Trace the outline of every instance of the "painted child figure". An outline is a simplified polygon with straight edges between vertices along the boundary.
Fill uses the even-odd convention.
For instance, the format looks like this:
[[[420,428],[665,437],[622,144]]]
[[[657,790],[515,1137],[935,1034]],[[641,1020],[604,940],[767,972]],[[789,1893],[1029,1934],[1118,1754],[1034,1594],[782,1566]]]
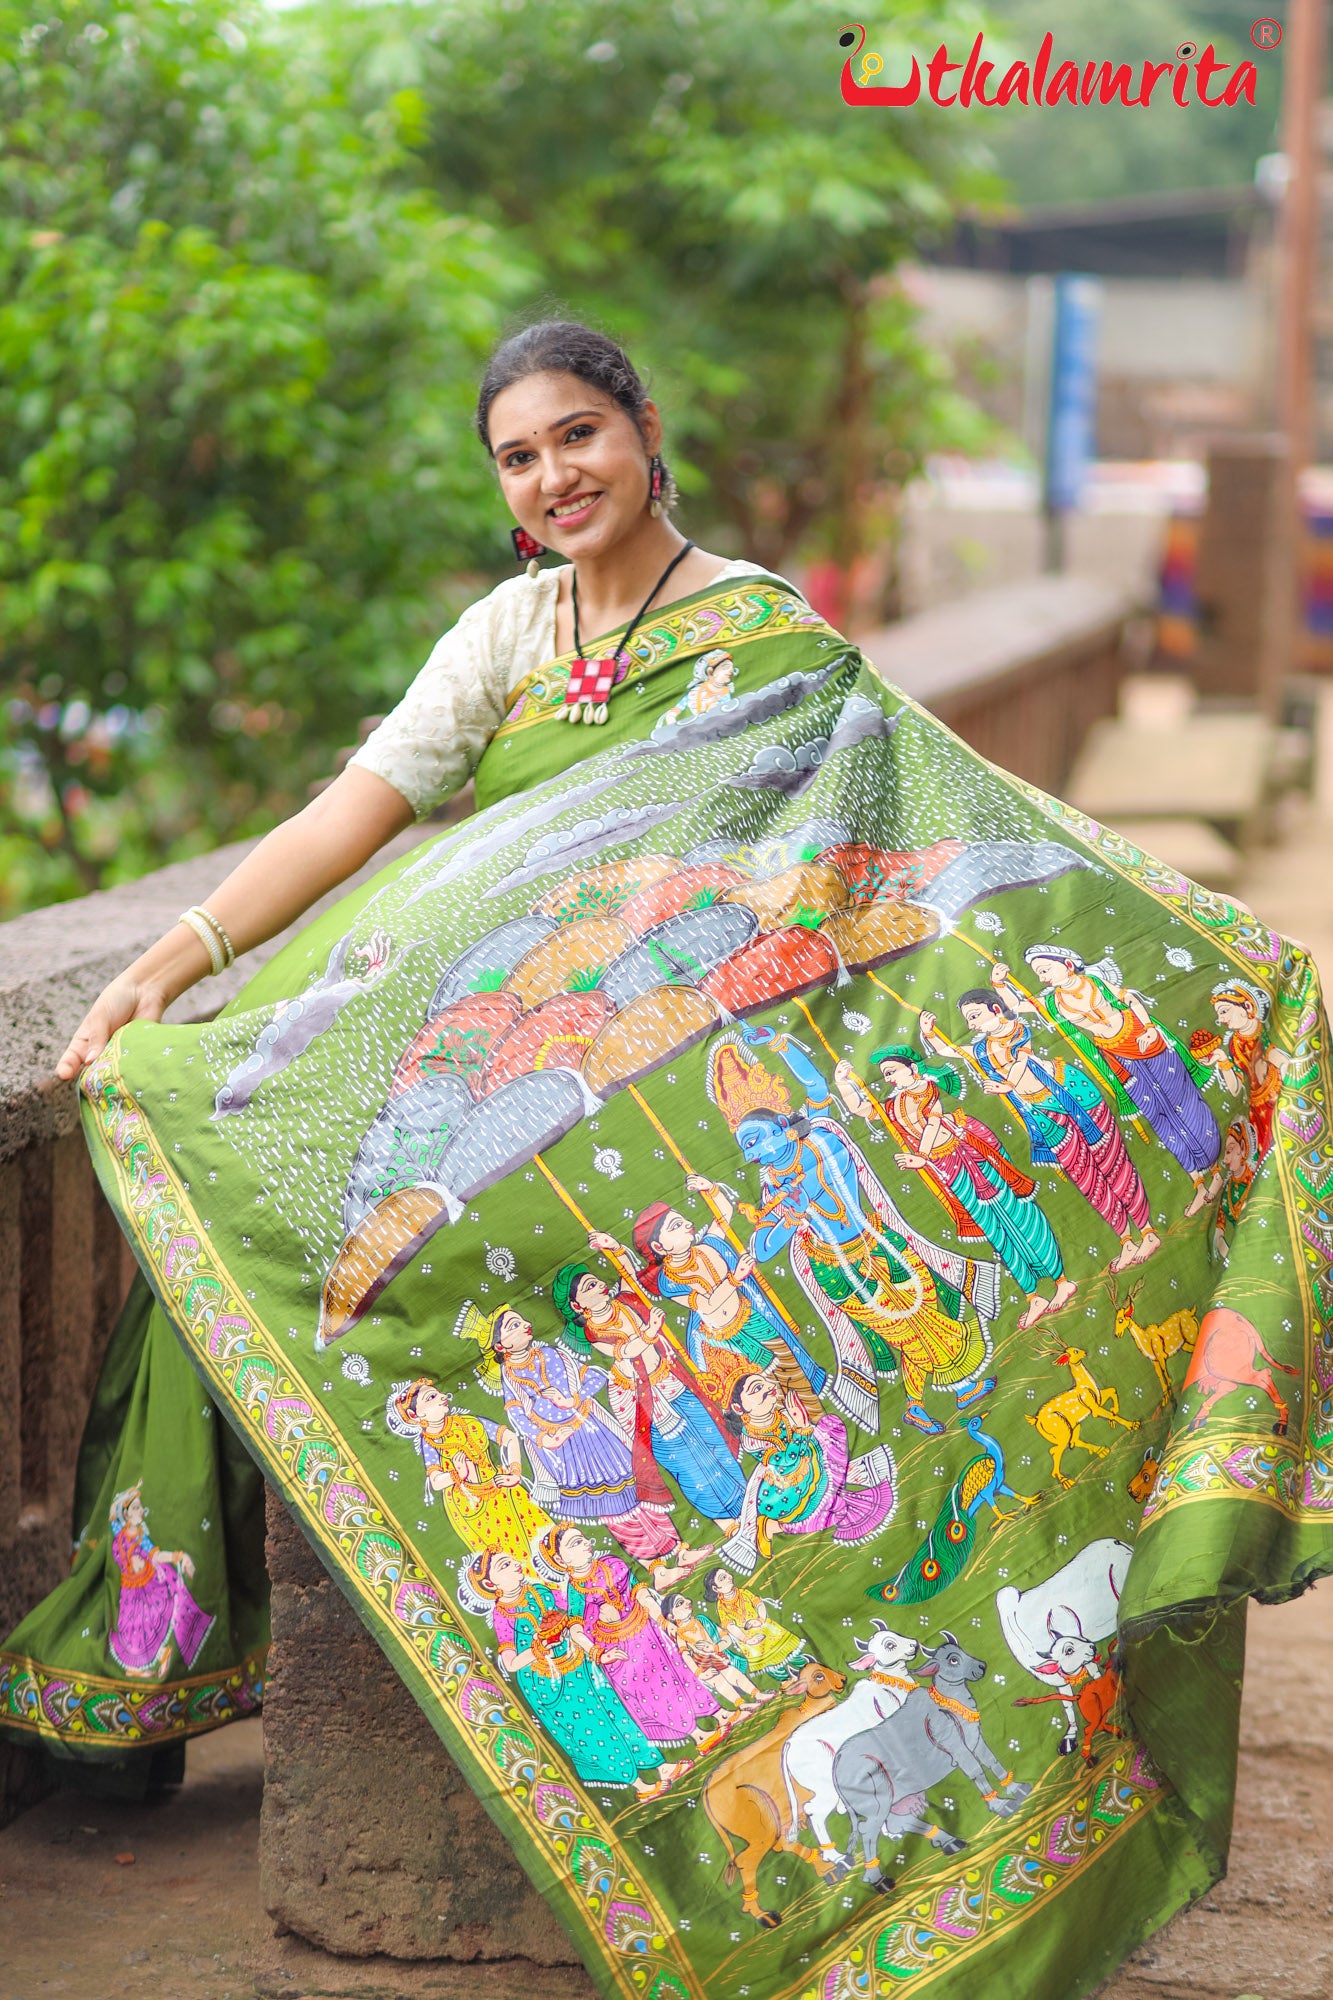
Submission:
[[[664,1616],[682,1656],[689,1664],[693,1673],[721,1699],[735,1706],[738,1714],[747,1713],[776,1698],[777,1690],[763,1694],[727,1654],[715,1629],[710,1630],[689,1598],[681,1592],[667,1597],[664,1607]]]

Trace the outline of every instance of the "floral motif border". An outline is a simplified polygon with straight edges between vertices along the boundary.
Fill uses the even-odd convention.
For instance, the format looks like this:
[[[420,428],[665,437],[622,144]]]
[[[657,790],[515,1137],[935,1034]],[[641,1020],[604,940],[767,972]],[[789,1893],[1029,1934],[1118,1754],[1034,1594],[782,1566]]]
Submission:
[[[374,1617],[383,1644],[401,1655],[415,1681],[425,1683],[452,1727],[451,1749],[470,1764],[481,1796],[499,1787],[572,1913],[582,1920],[588,1957],[606,1967],[620,1990],[641,2000],[703,2000],[702,1990],[651,1890],[619,1866],[614,1835],[552,1745],[538,1746],[522,1711],[496,1681],[450,1601],[442,1595],[343,1438],[302,1392],[271,1332],[258,1320],[209,1244],[189,1202],[108,1052],[85,1072],[81,1086],[118,1177],[121,1216],[135,1234],[178,1332],[197,1357],[214,1389],[229,1398],[254,1453]]]
[[[792,629],[818,629],[835,639],[840,637],[824,619],[790,591],[770,586],[717,593],[706,602],[670,611],[636,634],[629,647],[632,677],[638,678],[670,661],[677,653],[707,646],[734,646]],[[555,659],[526,677],[511,695],[506,718],[496,736],[512,735],[546,720],[563,705],[573,653]]]
[[[159,1737],[172,1738],[200,1733],[258,1711],[262,1704],[266,1646],[226,1671],[171,1682],[117,1681],[90,1674],[62,1673],[22,1655],[0,1654],[0,1715],[6,1724],[58,1741],[105,1742],[109,1748]]]

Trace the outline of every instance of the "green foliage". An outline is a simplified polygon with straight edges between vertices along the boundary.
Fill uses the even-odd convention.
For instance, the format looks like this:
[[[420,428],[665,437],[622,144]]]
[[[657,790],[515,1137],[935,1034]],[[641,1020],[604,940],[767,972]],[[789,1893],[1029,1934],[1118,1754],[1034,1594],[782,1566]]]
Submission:
[[[485,224],[452,216],[400,174],[411,106],[359,116],[325,74],[308,40],[278,46],[261,9],[212,0],[74,0],[35,22],[29,10],[0,3],[0,682],[10,697],[0,719],[0,912],[82,891],[257,828],[297,804],[363,715],[392,699],[448,616],[439,579],[493,562],[501,524],[486,463],[466,432],[476,366],[524,272]]]
[[[1258,156],[1277,149],[1283,53],[1257,51],[1250,42],[1251,23],[1266,11],[1243,0],[1200,0],[1200,4],[1160,6],[1157,0],[1124,0],[1110,13],[1100,0],[1063,0],[1057,11],[1044,0],[991,0],[987,53],[1003,48],[1006,60],[1034,59],[1046,30],[1055,34],[1055,60],[1130,62],[1137,78],[1142,61],[1168,62],[1182,43],[1214,44],[1219,62],[1254,61],[1258,78],[1255,106],[1177,108],[1161,84],[1146,108],[1059,105],[1026,112],[1021,107],[990,116],[984,131],[996,164],[1020,204],[1109,199],[1163,191],[1250,182]],[[1219,96],[1226,79],[1215,80],[1209,94]],[[1059,160],[1058,185],[1052,178],[1052,159]]]
[[[915,311],[892,280],[894,264],[948,227],[958,204],[998,195],[969,118],[849,111],[839,95],[841,0],[603,0],[431,0],[402,12],[334,16],[350,70],[364,91],[408,90],[425,108],[424,165],[446,203],[495,220],[541,272],[531,303],[554,302],[619,334],[649,365],[668,424],[668,441],[695,535],[779,566],[798,550],[824,546],[844,565],[891,527],[897,494],[931,449],[978,447],[989,434],[975,410],[954,392],[947,363],[920,340]],[[969,41],[982,17],[968,0],[927,0],[898,14],[894,32],[919,44]]]

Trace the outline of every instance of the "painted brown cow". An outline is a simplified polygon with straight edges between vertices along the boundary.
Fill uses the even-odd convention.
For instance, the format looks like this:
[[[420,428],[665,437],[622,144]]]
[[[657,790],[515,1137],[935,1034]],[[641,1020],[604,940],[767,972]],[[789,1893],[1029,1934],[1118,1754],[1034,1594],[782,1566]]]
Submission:
[[[703,1793],[703,1805],[729,1856],[722,1877],[730,1885],[739,1873],[742,1885],[742,1908],[768,1930],[782,1922],[779,1913],[763,1909],[758,1897],[757,1868],[771,1851],[792,1853],[812,1862],[818,1873],[826,1872],[829,1864],[807,1847],[786,1839],[786,1789],[781,1760],[787,1740],[804,1721],[831,1708],[846,1686],[846,1675],[816,1662],[801,1668],[795,1684],[803,1699],[784,1712],[767,1732],[723,1762],[708,1780]]]

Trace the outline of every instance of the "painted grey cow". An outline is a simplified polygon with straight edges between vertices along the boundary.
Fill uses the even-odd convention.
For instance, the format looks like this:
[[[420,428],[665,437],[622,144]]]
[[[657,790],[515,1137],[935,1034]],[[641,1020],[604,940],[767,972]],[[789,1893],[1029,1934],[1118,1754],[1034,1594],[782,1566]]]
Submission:
[[[942,1853],[957,1854],[967,1843],[925,1819],[926,1791],[957,1771],[972,1781],[993,1813],[1007,1817],[1016,1812],[1033,1788],[1014,1778],[986,1744],[970,1689],[986,1675],[986,1663],[965,1651],[954,1635],[946,1630],[924,1664],[913,1667],[915,1675],[932,1683],[911,1692],[896,1711],[842,1744],[833,1761],[833,1781],[852,1822],[852,1834],[839,1873],[850,1872],[859,1843],[867,1885],[887,1892],[894,1885],[879,1868],[878,1845],[881,1834],[922,1833]]]

